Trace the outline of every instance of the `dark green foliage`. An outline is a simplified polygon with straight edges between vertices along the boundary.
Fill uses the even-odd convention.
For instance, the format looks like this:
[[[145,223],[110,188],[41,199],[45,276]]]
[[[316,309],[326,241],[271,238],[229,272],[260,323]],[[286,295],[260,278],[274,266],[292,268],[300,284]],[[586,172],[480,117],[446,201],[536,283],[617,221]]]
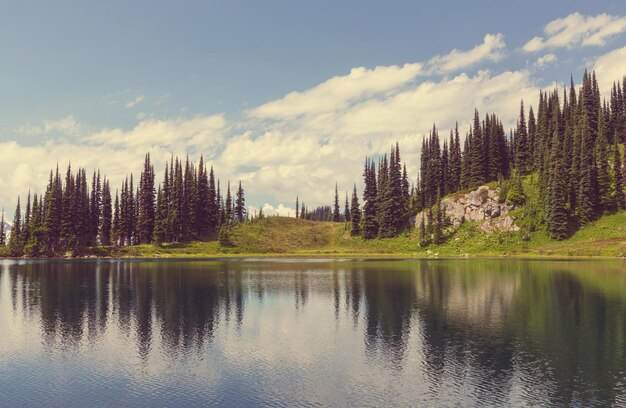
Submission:
[[[441,206],[441,199],[440,195],[438,195],[436,204],[435,209],[434,217],[433,236],[433,242],[438,245],[444,242],[443,233],[443,220],[444,216],[443,214],[443,210]]]
[[[356,185],[355,183],[353,191],[351,202],[350,212],[351,230],[351,235],[356,236],[361,233],[361,229],[360,225],[361,221],[361,212],[358,199]]]
[[[364,177],[365,181],[365,188],[363,194],[364,208],[363,206],[362,228],[363,238],[368,239],[374,239],[378,234],[377,200],[378,196],[375,169],[375,164],[368,158],[365,163]]]
[[[224,208],[225,214],[223,224],[231,224],[233,221],[233,202],[230,187],[230,181],[228,181],[227,186],[227,194],[225,204],[225,210]]]
[[[21,240],[22,235],[21,210],[20,202],[20,198],[18,195],[17,203],[15,211],[14,216],[9,243],[9,250],[12,256],[17,257],[23,255],[23,244]]]
[[[0,247],[4,247],[6,244],[6,237],[5,222],[5,218],[4,209],[3,207],[0,222]]]
[[[246,216],[245,199],[244,195],[244,191],[242,187],[241,181],[239,181],[238,187],[236,195],[234,215],[235,215],[235,220],[240,223],[244,221]]]
[[[332,221],[335,222],[340,222],[341,218],[339,203],[338,190],[337,185],[336,183],[335,190],[334,203],[332,217]]]
[[[68,250],[78,255],[91,245],[128,245],[179,241],[184,239],[209,238],[218,227],[217,215],[220,211],[219,203],[219,187],[216,193],[212,167],[209,175],[201,157],[198,169],[187,159],[184,171],[181,160],[173,157],[165,167],[165,174],[155,203],[155,173],[148,154],[146,154],[139,182],[135,190],[133,174],[125,178],[112,203],[110,184],[107,178],[101,179],[100,171],[94,171],[89,187],[85,169],[79,168],[74,174],[69,164],[63,184],[57,167],[55,175],[51,171],[45,194],[31,198],[29,192],[24,219],[20,211],[18,199],[15,222],[17,234],[12,236],[10,252],[16,256],[24,254],[30,256],[59,255]],[[245,219],[245,200],[240,182],[234,206],[229,187],[227,199],[228,205],[224,205],[224,224]]]
[[[387,176],[383,178],[382,184],[380,188],[380,197],[379,204],[380,212],[379,221],[380,225],[379,233],[381,237],[386,238],[396,236],[402,228],[403,217],[405,209],[403,205],[401,165],[400,164],[399,149],[396,144],[396,148],[391,149],[390,159],[387,166],[382,169],[382,171],[388,170]]]
[[[555,130],[553,138],[553,143],[551,155],[551,160],[552,166],[551,170],[552,176],[549,190],[550,194],[548,198],[549,204],[548,218],[547,222],[549,235],[554,239],[561,240],[567,238],[568,232],[568,216],[566,204],[567,202],[567,196],[565,178],[565,169],[563,164],[562,147],[558,134]]]
[[[155,220],[155,226],[153,234],[153,240],[156,244],[160,244],[167,241],[168,237],[168,209],[167,202],[160,186],[159,187],[157,193],[157,198]]]
[[[299,211],[299,199],[297,195],[296,200],[295,213],[295,217],[297,220],[300,216]]]
[[[513,175],[506,193],[506,202],[516,206],[519,206],[524,204],[526,200],[526,196],[523,187],[522,182],[522,178],[520,173],[517,169],[513,171]]]
[[[102,188],[100,174],[94,171],[92,178],[91,193],[89,197],[89,222],[88,245],[92,246],[97,244],[97,240],[99,231],[99,223],[101,215]]]
[[[109,182],[105,177],[102,188],[102,200],[101,217],[99,221],[99,231],[100,243],[106,246],[111,245],[112,223],[112,200]]]
[[[532,173],[538,193],[533,192],[531,212],[541,219],[532,222],[533,230],[544,221],[551,236],[558,240],[566,238],[575,224],[584,225],[596,219],[601,215],[626,208],[625,186],[626,180],[626,166],[621,157],[619,146],[626,137],[626,84],[613,85],[610,103],[601,104],[599,90],[595,74],[585,72],[581,87],[577,92],[572,79],[569,90],[548,92],[540,91],[537,114],[530,107],[527,122],[522,101],[515,131],[507,139],[502,123],[494,114],[486,115],[482,123],[477,109],[461,150],[457,125],[441,148],[436,125],[422,141],[417,185],[407,196],[408,186],[406,171],[402,171],[399,197],[394,191],[396,148],[387,160],[387,154],[379,160],[378,175],[373,161],[367,159],[364,173],[365,183],[362,233],[365,238],[395,236],[402,230],[395,222],[404,219],[393,203],[403,203],[403,210],[415,214],[424,209],[431,212],[439,194],[443,196],[464,189],[474,188],[487,182],[507,179],[513,171],[510,182],[501,185],[501,199],[517,205],[530,205],[523,189],[522,176]],[[437,225],[437,220],[429,216],[423,227],[426,244]]]
[[[525,118],[523,102],[522,100],[520,110],[520,115],[518,119],[517,127],[515,135],[515,145],[514,149],[515,153],[515,166],[521,175],[525,175],[529,173],[531,168],[529,141]]]
[[[608,160],[608,145],[606,137],[606,131],[604,119],[602,114],[600,114],[599,126],[595,149],[595,159],[596,185],[597,205],[596,214],[608,213],[612,211],[614,202],[611,193],[611,179],[609,171],[610,171]]]
[[[218,234],[218,241],[221,246],[226,246],[224,247],[232,246],[231,235],[231,225],[227,223],[228,224],[223,224],[220,228]],[[262,219],[263,217],[262,211],[260,210],[259,214],[259,218]]]
[[[137,199],[138,199],[137,236],[138,243],[143,244],[152,242],[154,232],[155,214],[155,189],[154,185],[155,179],[154,168],[150,161],[150,155],[146,154],[144,162],[144,167],[140,177],[139,193]]]
[[[580,121],[581,123],[582,135],[580,147],[580,167],[578,179],[578,192],[576,201],[579,220],[581,225],[587,224],[595,219],[597,204],[595,189],[595,167],[593,159],[593,150],[589,151],[589,143],[586,141],[591,138],[591,132],[587,125],[586,118],[583,116]]]
[[[37,195],[35,193],[33,201],[30,220],[28,225],[24,224],[24,229],[29,229],[29,238],[27,242],[25,242],[24,252],[26,256],[34,257],[42,255],[45,250],[45,233],[43,226],[42,201],[38,201]]]

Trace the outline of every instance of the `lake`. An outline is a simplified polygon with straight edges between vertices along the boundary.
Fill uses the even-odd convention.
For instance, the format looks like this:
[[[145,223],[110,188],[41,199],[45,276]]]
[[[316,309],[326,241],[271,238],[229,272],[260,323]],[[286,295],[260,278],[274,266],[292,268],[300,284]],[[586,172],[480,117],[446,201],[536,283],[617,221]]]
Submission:
[[[243,259],[239,260],[158,260],[0,261],[0,406],[94,407],[105,406],[286,406],[626,406],[626,261],[493,260],[363,260]]]

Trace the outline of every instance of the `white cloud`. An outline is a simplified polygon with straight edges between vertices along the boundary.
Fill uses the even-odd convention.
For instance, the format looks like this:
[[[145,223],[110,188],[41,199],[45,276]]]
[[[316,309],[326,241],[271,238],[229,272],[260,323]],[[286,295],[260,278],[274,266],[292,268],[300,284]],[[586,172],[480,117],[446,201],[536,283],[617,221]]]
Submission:
[[[182,118],[167,120],[147,120],[139,122],[135,127],[129,130],[117,129],[105,129],[68,141],[63,133],[37,145],[24,145],[14,141],[0,143],[0,203],[5,205],[8,214],[12,213],[16,197],[25,194],[30,188],[35,193],[42,193],[51,171],[58,163],[62,174],[70,161],[74,169],[81,167],[86,168],[88,173],[95,169],[101,169],[111,181],[113,189],[117,188],[125,176],[131,173],[138,177],[144,154],[148,151],[160,177],[165,163],[172,154],[183,157],[187,152],[191,154],[191,160],[198,160],[201,153],[208,162],[215,158],[224,142],[223,131],[226,125],[225,119],[220,115],[202,117]],[[48,128],[63,129],[67,132],[72,132],[75,127],[85,128],[79,124],[70,126],[62,121],[55,125],[50,124]],[[224,176],[220,169],[216,169],[217,176]]]
[[[171,149],[175,151],[182,151],[189,150],[193,152],[197,148],[215,148],[223,142],[223,132],[226,126],[226,119],[221,115],[212,115],[189,118],[182,118],[165,120],[147,119],[141,121],[132,129],[128,131],[121,129],[103,129],[84,138],[85,141],[94,144],[122,148],[140,148],[147,149],[153,147],[162,147]]]
[[[366,98],[373,95],[392,91],[412,80],[422,71],[422,65],[418,63],[405,65],[401,67],[396,65],[369,69],[363,67],[353,68],[348,75],[334,77],[313,88],[303,92],[293,92],[281,99],[260,106],[250,111],[249,115],[255,117],[291,117],[303,114],[326,112],[331,112],[338,109],[343,109],[351,103],[361,98]]]
[[[626,75],[626,46],[612,51],[597,58],[592,68],[595,70],[600,90],[603,95],[608,98],[610,94],[609,93],[614,81],[622,80]]]
[[[557,61],[557,57],[553,54],[547,54],[538,58],[534,65],[537,68],[542,68],[549,64],[551,64]]]
[[[361,172],[365,156],[387,152],[392,144],[398,141],[411,178],[416,178],[421,138],[436,123],[443,138],[458,120],[462,136],[468,128],[475,106],[483,116],[488,112],[496,112],[507,128],[514,125],[521,99],[534,104],[538,93],[530,70],[466,73],[448,76],[457,67],[472,66],[481,61],[494,61],[503,48],[502,38],[496,35],[469,51],[453,51],[446,56],[438,56],[425,63],[418,62],[401,66],[378,67],[374,69],[355,68],[348,75],[334,77],[302,92],[291,93],[282,98],[249,110],[244,118],[231,123],[221,115],[156,119],[150,115],[137,117],[137,124],[130,129],[108,128],[82,133],[70,143],[60,136],[36,146],[27,146],[14,142],[0,143],[0,201],[12,208],[18,193],[43,188],[50,169],[59,161],[62,171],[70,159],[73,167],[100,168],[111,178],[112,186],[117,187],[124,176],[133,171],[137,178],[145,152],[150,152],[160,179],[165,161],[173,154],[184,155],[188,152],[191,160],[197,161],[201,153],[215,167],[216,175],[222,180],[242,181],[248,205],[253,209],[262,203],[266,214],[293,215],[296,211],[283,203],[295,203],[296,194],[309,208],[333,202],[335,181],[339,184],[341,198],[356,182],[360,196],[362,192]],[[433,61],[440,61],[438,72],[447,76],[426,76],[435,65]],[[610,58],[607,53],[605,66],[626,66]]]
[[[484,38],[483,43],[476,46],[472,49],[467,51],[462,51],[455,49],[448,54],[434,57],[428,62],[429,71],[434,73],[443,74],[451,73],[474,65],[485,60],[490,61],[497,62],[501,60],[503,56],[502,52],[506,46],[503,35],[499,33],[497,34],[487,34]]]
[[[524,52],[536,52],[548,48],[558,48],[562,47],[571,48],[578,46],[603,46],[612,37],[622,32],[626,31],[626,17],[620,16],[613,16],[606,14],[600,14],[596,16],[586,16],[576,12],[565,17],[554,20],[548,23],[544,29],[545,37],[535,37],[526,43],[523,47]]]
[[[76,121],[73,115],[69,115],[56,120],[43,120],[42,125],[37,125],[27,124],[16,129],[18,133],[32,135],[39,135],[55,133],[59,133],[68,136],[73,136],[77,135],[85,129]]]
[[[142,95],[140,95],[133,99],[128,101],[125,105],[126,108],[133,108],[144,100],[144,96]]]
[[[284,216],[295,217],[295,209],[288,207],[281,203],[276,207],[268,203],[264,203],[262,207],[264,216]],[[259,211],[259,207],[253,206],[249,206],[248,211],[250,212],[250,216],[258,215]]]
[[[424,64],[419,62],[406,64],[402,66],[381,66],[371,69],[361,67],[353,68],[348,75],[334,77],[314,87],[302,92],[293,92],[278,100],[267,103],[248,111],[248,117],[284,119],[305,115],[320,114],[325,112],[331,115],[361,101],[370,99],[374,97],[384,98],[394,94],[403,87],[409,85],[421,76],[437,74],[442,75],[451,73],[477,64],[483,61],[499,61],[502,57],[502,52],[505,47],[503,34],[487,34],[482,43],[468,51],[452,50],[449,54],[436,56]]]

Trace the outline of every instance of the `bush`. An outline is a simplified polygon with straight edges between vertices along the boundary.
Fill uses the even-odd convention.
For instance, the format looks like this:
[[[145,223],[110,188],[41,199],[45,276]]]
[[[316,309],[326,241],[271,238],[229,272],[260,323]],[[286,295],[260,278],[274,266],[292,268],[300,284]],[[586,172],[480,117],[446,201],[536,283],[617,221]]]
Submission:
[[[231,240],[231,229],[229,225],[222,225],[219,230],[218,235],[218,241],[221,246],[227,246],[225,247],[233,246],[233,244]]]
[[[526,196],[523,188],[521,175],[515,170],[512,179],[510,182],[510,186],[506,195],[506,202],[516,206],[520,206],[524,204],[526,200]]]

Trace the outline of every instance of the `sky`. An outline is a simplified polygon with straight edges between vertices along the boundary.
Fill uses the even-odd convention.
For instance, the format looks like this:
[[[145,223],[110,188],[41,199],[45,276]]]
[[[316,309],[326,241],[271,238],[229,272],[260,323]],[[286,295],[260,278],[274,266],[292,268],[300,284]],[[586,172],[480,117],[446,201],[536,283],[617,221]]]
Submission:
[[[614,0],[598,1],[455,2],[375,1],[160,1],[25,1],[5,1],[0,4],[0,200],[10,219],[18,194],[43,191],[50,171],[58,163],[63,171],[70,161],[73,167],[100,168],[116,187],[127,173],[139,174],[145,153],[149,151],[160,179],[166,161],[173,153],[197,162],[201,153],[222,181],[242,182],[250,209],[293,216],[296,195],[310,207],[332,203],[336,182],[342,195],[356,183],[360,194],[364,157],[384,154],[397,140],[412,180],[417,177],[421,139],[435,123],[444,137],[457,120],[463,136],[475,110],[496,113],[508,128],[514,125],[521,100],[535,104],[540,90],[569,84],[570,74],[578,83],[585,69],[595,69],[602,91],[626,74],[626,2]]]

